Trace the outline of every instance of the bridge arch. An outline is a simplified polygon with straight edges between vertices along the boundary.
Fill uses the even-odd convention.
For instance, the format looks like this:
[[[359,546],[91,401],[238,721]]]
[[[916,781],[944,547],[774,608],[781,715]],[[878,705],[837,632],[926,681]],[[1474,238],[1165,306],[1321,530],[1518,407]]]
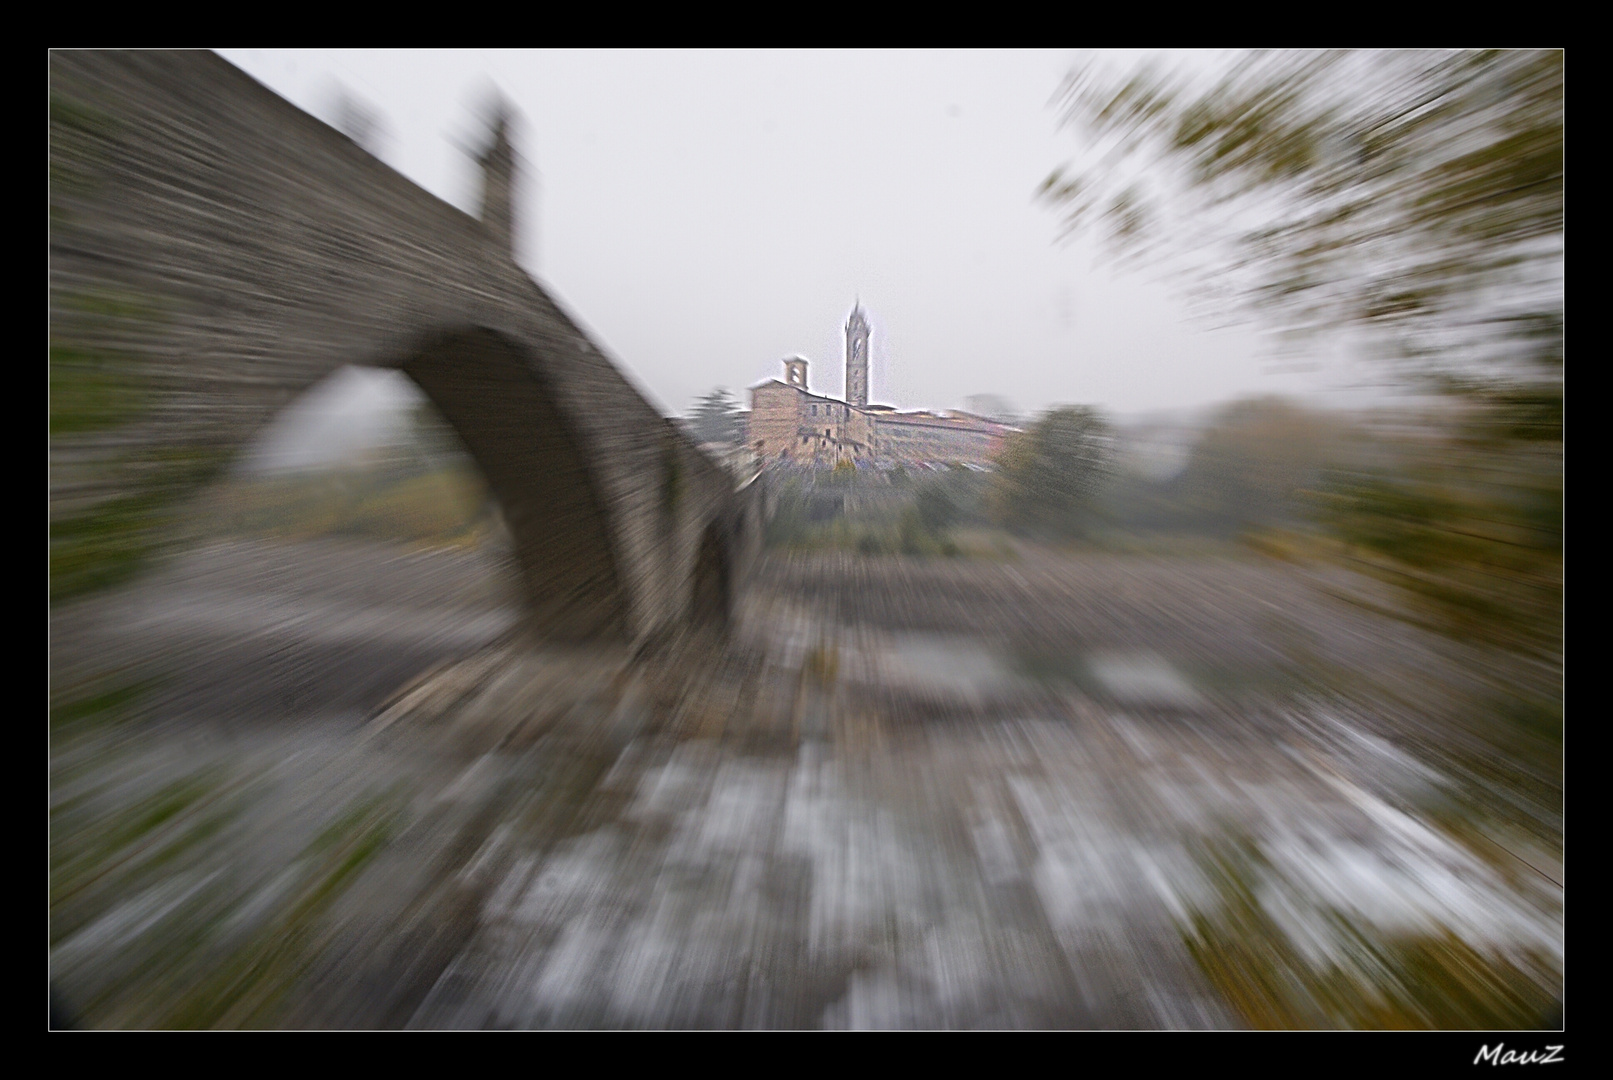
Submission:
[[[581,440],[541,371],[518,342],[487,328],[467,327],[429,333],[395,364],[419,386],[459,435],[499,503],[512,538],[533,628],[549,637],[572,639],[622,636],[627,630],[628,614],[604,497]]]
[[[52,353],[126,361],[140,404],[114,417],[91,417],[100,428],[51,437],[52,560],[58,533],[99,537],[101,516],[119,521],[194,481],[163,479],[169,461],[225,458],[293,398],[345,364],[402,369],[419,384],[470,450],[504,510],[532,608],[531,628],[548,637],[640,639],[688,617],[689,581],[705,523],[730,512],[734,480],[681,435],[510,255],[506,235],[421,190],[335,130],[302,112],[212,54],[191,52],[52,53],[51,323]]]

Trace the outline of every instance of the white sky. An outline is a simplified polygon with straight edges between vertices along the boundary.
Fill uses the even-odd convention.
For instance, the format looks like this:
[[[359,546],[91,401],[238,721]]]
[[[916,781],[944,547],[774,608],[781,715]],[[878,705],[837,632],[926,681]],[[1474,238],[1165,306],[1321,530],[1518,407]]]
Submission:
[[[382,121],[381,157],[422,187],[474,213],[477,175],[462,147],[480,142],[476,110],[496,85],[520,111],[516,145],[531,170],[518,212],[517,258],[666,412],[681,412],[716,385],[735,391],[780,373],[783,356],[807,355],[813,391],[840,396],[844,384],[842,324],[858,295],[873,322],[871,400],[904,408],[956,408],[971,394],[998,393],[1029,412],[1062,403],[1093,403],[1119,413],[1196,407],[1250,394],[1285,393],[1337,404],[1359,403],[1361,395],[1338,389],[1364,374],[1336,360],[1312,372],[1277,372],[1253,329],[1212,330],[1193,320],[1165,288],[1094,265],[1088,248],[1055,246],[1058,217],[1032,200],[1036,185],[1079,150],[1048,103],[1074,56],[1065,52],[292,52],[224,50],[224,57],[307,111],[334,123],[340,89],[363,101]]]

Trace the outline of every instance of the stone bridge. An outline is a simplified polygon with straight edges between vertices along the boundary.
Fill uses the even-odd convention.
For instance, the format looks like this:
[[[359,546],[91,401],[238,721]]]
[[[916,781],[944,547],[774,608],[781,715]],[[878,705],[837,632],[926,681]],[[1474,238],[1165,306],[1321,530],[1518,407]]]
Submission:
[[[357,145],[209,52],[55,52],[50,57],[51,127],[50,236],[52,581],[113,579],[120,550],[154,546],[183,522],[186,499],[297,394],[345,364],[401,369],[416,381],[462,437],[500,502],[516,546],[533,630],[546,639],[640,641],[693,620],[721,623],[758,546],[757,485],[741,488],[660,415],[511,256],[515,157],[500,119],[482,161],[485,194],[479,220],[430,195]]]

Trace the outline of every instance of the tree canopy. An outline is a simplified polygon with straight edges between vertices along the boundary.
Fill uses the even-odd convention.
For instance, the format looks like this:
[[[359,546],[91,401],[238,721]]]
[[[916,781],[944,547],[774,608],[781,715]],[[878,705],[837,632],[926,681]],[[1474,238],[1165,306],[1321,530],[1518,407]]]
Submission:
[[[691,414],[690,421],[697,438],[704,443],[738,444],[744,440],[743,422],[740,407],[729,391],[723,388],[715,388],[709,393],[698,399]]]
[[[1089,528],[1096,501],[1111,473],[1114,438],[1110,426],[1096,411],[1086,406],[1051,410],[1027,430],[1011,436],[998,459],[992,500],[998,521],[1021,532],[1056,538],[1079,536]]]
[[[1343,331],[1386,356],[1413,360],[1415,373],[1453,384],[1560,382],[1563,359],[1563,173],[1564,57],[1561,51],[1253,52],[1218,73],[1196,76],[1150,64],[1118,77],[1094,60],[1073,70],[1058,94],[1065,124],[1083,134],[1091,154],[1083,166],[1058,169],[1043,183],[1040,196],[1063,213],[1067,232],[1097,231],[1126,260],[1183,270],[1199,296],[1222,310],[1237,301],[1290,332]]]

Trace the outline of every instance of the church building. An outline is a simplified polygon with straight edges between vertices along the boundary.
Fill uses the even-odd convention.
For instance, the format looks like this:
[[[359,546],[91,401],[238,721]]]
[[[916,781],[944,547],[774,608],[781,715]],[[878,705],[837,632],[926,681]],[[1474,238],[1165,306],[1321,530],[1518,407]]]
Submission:
[[[784,360],[784,379],[772,379],[751,387],[747,443],[761,461],[832,466],[842,462],[873,465],[937,463],[986,465],[996,456],[1005,437],[1015,428],[966,413],[899,412],[890,406],[869,405],[869,324],[858,303],[845,326],[845,401],[811,393],[808,387],[808,360],[798,356]]]

